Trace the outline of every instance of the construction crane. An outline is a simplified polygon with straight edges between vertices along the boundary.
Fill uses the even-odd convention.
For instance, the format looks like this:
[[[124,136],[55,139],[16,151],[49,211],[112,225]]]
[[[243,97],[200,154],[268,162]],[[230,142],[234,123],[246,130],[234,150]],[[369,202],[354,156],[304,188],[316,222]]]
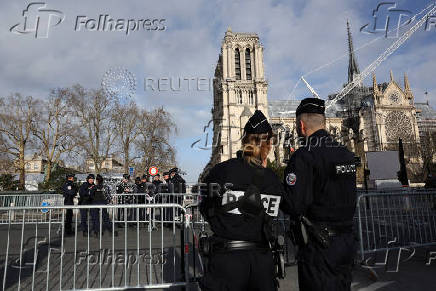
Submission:
[[[320,97],[317,93],[309,84],[304,78],[305,77],[301,76],[301,80],[302,80],[313,95],[315,97],[319,99],[320,99]]]
[[[436,12],[436,5],[431,3],[425,10],[432,6],[434,7],[428,11],[421,19],[399,38],[385,51],[373,62],[354,78],[354,80],[348,84],[332,99],[327,101],[326,108],[330,107],[332,105],[338,101],[342,99],[354,88],[360,83],[370,74],[389,56],[394,52],[415,32],[426,22],[427,18]],[[305,82],[311,92],[312,92],[310,85]]]

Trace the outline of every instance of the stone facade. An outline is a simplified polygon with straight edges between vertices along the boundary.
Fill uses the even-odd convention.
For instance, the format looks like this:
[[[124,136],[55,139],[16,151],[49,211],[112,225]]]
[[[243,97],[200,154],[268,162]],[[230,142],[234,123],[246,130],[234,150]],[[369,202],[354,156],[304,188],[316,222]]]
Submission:
[[[263,48],[259,41],[259,37],[255,34],[247,33],[233,33],[229,27],[226,33],[222,43],[221,53],[215,70],[214,89],[214,102],[212,111],[214,126],[214,130],[212,162],[214,164],[224,161],[236,156],[236,152],[240,149],[243,128],[249,117],[253,114],[256,109],[262,110],[267,117],[268,115],[267,100],[267,83],[264,77],[263,60]]]
[[[214,131],[212,157],[199,179],[215,164],[236,157],[236,153],[240,148],[244,125],[256,109],[262,110],[269,120],[278,136],[278,140],[270,154],[269,159],[284,165],[296,147],[297,134],[295,127],[295,111],[300,101],[294,100],[267,100],[267,83],[264,77],[263,58],[263,48],[257,35],[252,33],[235,33],[228,29],[225,35],[215,72],[213,115]],[[406,74],[402,88],[391,73],[389,83],[378,84],[374,74],[372,86],[366,87],[360,84],[341,100],[326,110],[326,122],[327,130],[357,155],[365,163],[365,152],[373,151],[398,150],[398,139],[402,138],[405,149],[405,154],[409,172],[413,173],[423,169],[420,147],[419,111],[415,106],[414,99]],[[349,25],[347,22],[349,59],[348,82],[354,80],[359,71],[353,47]],[[358,180],[363,180],[363,166],[358,173]],[[332,93],[328,98],[332,99],[337,95]]]

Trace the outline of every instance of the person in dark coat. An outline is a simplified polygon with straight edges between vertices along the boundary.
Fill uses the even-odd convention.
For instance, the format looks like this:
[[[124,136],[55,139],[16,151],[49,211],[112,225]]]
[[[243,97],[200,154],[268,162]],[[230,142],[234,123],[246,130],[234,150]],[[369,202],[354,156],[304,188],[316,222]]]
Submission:
[[[261,111],[257,110],[244,127],[244,136],[242,140],[242,154],[237,157],[215,165],[208,173],[200,187],[202,198],[200,206],[200,211],[209,224],[213,233],[212,237],[208,239],[211,250],[205,275],[201,283],[202,290],[207,291],[229,290],[234,291],[270,291],[277,290],[277,283],[271,246],[274,239],[271,222],[273,217],[277,217],[284,190],[283,185],[277,176],[270,168],[266,168],[266,160],[272,146],[273,137],[272,128]]]
[[[66,181],[62,187],[62,190],[64,198],[64,205],[74,205],[74,198],[77,194],[78,192],[78,188],[74,181],[74,174],[68,174],[66,177]],[[70,235],[74,235],[74,232],[72,228],[72,224],[73,210],[71,209],[67,209],[66,211],[65,228],[65,235],[70,236]]]
[[[296,111],[296,126],[300,141],[299,148],[290,158],[284,174],[284,183],[289,208],[288,213],[296,224],[294,236],[299,247],[297,256],[298,266],[298,278],[300,290],[347,291],[351,289],[351,273],[353,261],[356,253],[356,238],[353,232],[353,221],[356,205],[356,172],[355,155],[344,146],[340,144],[325,130],[325,105],[324,100],[313,98],[307,98],[302,100]],[[302,235],[301,229],[303,225],[308,231],[308,238]]]
[[[96,183],[95,187],[94,196],[91,203],[96,206],[101,205],[107,205],[111,198],[110,190],[108,186],[104,185],[104,181],[103,177],[99,174],[97,174],[96,179]],[[92,220],[93,227],[92,229],[95,236],[98,237],[100,230],[100,208],[93,208],[90,212]],[[109,216],[107,208],[102,208],[102,214],[101,212],[102,219],[102,223],[101,227],[102,233],[106,230],[112,233],[113,229],[112,227],[112,223]],[[117,236],[117,232],[115,232],[115,236]]]
[[[94,197],[95,187],[94,181],[95,177],[94,174],[89,174],[86,179],[86,183],[85,181],[80,187],[79,190],[79,205],[91,205],[92,203],[92,198]],[[81,219],[81,229],[83,233],[83,237],[88,235],[88,209],[80,209]]]

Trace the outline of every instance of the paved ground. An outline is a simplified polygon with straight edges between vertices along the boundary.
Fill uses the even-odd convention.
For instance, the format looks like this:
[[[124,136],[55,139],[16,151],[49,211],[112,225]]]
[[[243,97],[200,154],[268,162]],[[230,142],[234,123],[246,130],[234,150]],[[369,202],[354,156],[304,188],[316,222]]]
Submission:
[[[150,233],[146,225],[140,225],[139,233],[135,228],[117,228],[118,235],[113,241],[107,232],[100,238],[84,238],[80,232],[77,238],[69,237],[64,239],[63,243],[57,232],[59,225],[53,225],[49,233],[48,225],[38,225],[28,224],[22,229],[21,225],[11,226],[10,231],[6,225],[0,225],[0,282],[3,283],[3,277],[6,272],[5,290],[32,290],[32,284],[35,290],[58,289],[61,283],[63,290],[91,287],[96,288],[116,286],[157,283],[178,281],[181,277],[180,267],[182,262],[180,243],[180,229],[176,227],[160,227]],[[436,251],[436,248],[426,250],[420,249],[409,261],[400,263],[398,272],[390,272],[396,268],[395,253],[388,263],[387,272],[383,266],[374,269],[379,277],[377,281],[368,269],[357,267],[354,272],[353,290],[408,291],[416,290],[423,291],[436,290],[436,259],[427,267],[428,251]],[[287,271],[287,278],[281,281],[281,290],[298,290],[297,270],[296,266],[288,266]],[[200,261],[190,256],[189,272],[191,276],[200,272]],[[193,248],[192,239],[188,249],[191,256]],[[380,263],[383,259],[383,253],[376,259]],[[6,252],[8,253],[6,271],[5,265]],[[65,250],[61,257],[61,249]],[[35,253],[37,258],[34,265]]]

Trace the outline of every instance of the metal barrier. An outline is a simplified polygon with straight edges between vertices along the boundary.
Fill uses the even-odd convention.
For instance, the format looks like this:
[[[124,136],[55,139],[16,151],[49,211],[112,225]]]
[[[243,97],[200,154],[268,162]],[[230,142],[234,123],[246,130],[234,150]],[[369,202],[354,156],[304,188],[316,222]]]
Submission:
[[[403,191],[363,194],[358,197],[356,214],[355,218],[359,235],[360,246],[359,249],[361,262],[367,264],[371,258],[379,252],[383,252],[382,255],[387,256],[387,250],[422,247],[436,245],[436,189],[431,191],[427,190],[412,191],[408,189]]]
[[[180,286],[189,287],[189,250],[192,244],[188,234],[190,226],[189,216],[185,214],[185,209],[177,204],[164,204],[142,205],[133,204],[131,205],[100,205],[29,207],[1,207],[0,211],[6,211],[10,218],[13,213],[19,213],[22,220],[20,225],[9,224],[0,226],[0,231],[4,238],[0,242],[1,282],[3,290],[47,290],[51,289],[62,290],[116,290],[128,288],[143,288],[150,289]],[[163,211],[167,208],[176,209],[182,213],[182,220],[180,224],[160,222],[157,230],[151,230],[149,222],[137,220],[132,224],[125,218],[123,228],[119,229],[114,220],[108,221],[105,212],[114,215],[121,208],[126,214],[129,209],[135,211],[138,218],[141,209],[159,210]],[[83,214],[91,212],[85,221],[89,225],[80,231],[79,215],[73,215],[74,236],[65,236],[65,223],[60,223],[62,232],[57,233],[53,230],[59,222],[50,220],[52,212],[61,212],[61,222],[65,220],[67,210],[77,210]],[[48,224],[41,224],[37,221],[30,223],[26,223],[26,217],[30,212],[46,210],[49,218]]]
[[[63,205],[63,196],[59,194],[27,194],[23,195],[10,194],[6,195],[0,195],[0,207],[4,208],[11,207],[37,207],[46,205],[47,206],[59,206]],[[22,221],[21,213],[17,212],[9,212],[4,210],[0,210],[0,224],[17,223],[21,223]],[[47,211],[43,210],[44,211],[33,211],[26,216],[26,222],[32,222],[47,223],[49,218],[48,219]],[[56,220],[60,221],[60,216],[61,212],[57,211],[52,213],[51,220]]]

